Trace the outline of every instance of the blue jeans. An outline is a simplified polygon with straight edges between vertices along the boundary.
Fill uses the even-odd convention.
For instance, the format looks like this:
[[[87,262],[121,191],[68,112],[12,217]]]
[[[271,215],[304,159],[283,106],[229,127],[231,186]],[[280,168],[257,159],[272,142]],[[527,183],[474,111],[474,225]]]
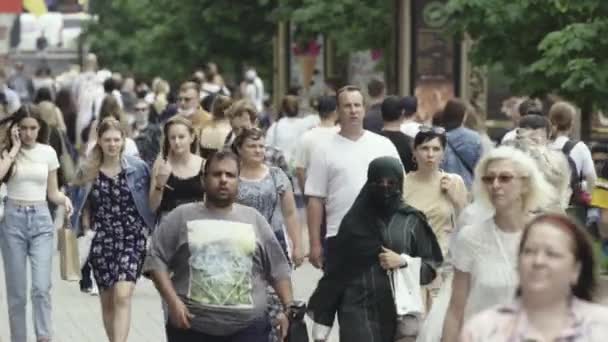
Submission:
[[[8,200],[5,204],[4,217],[0,226],[0,243],[4,264],[8,309],[12,342],[27,342],[26,318],[27,290],[27,257],[29,257],[32,278],[31,282],[32,286],[30,295],[32,303],[34,327],[37,339],[51,339],[51,283],[52,261],[54,240],[53,238],[54,228],[47,202],[31,205],[19,205]]]

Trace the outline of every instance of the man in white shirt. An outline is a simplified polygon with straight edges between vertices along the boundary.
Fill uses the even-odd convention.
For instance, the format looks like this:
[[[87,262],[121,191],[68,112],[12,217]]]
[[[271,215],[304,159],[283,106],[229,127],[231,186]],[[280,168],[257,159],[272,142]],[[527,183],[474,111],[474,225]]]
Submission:
[[[402,101],[403,102],[404,114],[403,121],[401,125],[401,131],[408,136],[414,139],[418,132],[419,132],[419,128],[422,124],[416,120],[417,104],[417,98],[414,96],[405,96]]]
[[[515,128],[505,134],[501,140],[501,144],[504,144],[506,142],[514,140],[517,136],[517,129],[520,121],[522,117],[529,115],[543,115],[542,111],[543,111],[542,103],[537,99],[517,99],[516,97],[515,107],[508,108],[504,107],[508,104],[503,104],[503,109],[510,113],[506,113],[511,117]]]
[[[17,111],[21,106],[21,102],[18,94],[7,86],[6,81],[6,74],[4,68],[0,67],[0,93],[4,94],[6,102],[7,102],[6,107],[7,114],[9,115]]]
[[[399,159],[399,154],[391,141],[384,137],[363,129],[363,121],[365,114],[363,96],[359,88],[352,86],[347,86],[337,91],[337,105],[341,130],[316,147],[311,156],[305,188],[305,193],[308,197],[307,214],[310,242],[310,249],[309,260],[314,267],[319,268],[323,267],[323,258],[324,250],[331,249],[333,244],[333,238],[337,235],[341,221],[354,202],[358,194],[366,181],[369,163],[376,158],[383,156],[390,156]],[[321,227],[324,205],[327,217],[326,243],[322,244]]]
[[[104,91],[102,83],[97,76],[97,72],[98,66],[96,54],[88,54],[85,59],[82,73],[78,76],[72,86],[72,94],[77,108],[76,131],[77,146],[83,143],[81,133],[95,118],[96,111],[95,104],[98,99],[104,97]]]
[[[548,146],[555,150],[560,150],[567,154],[573,161],[576,166],[576,173],[586,184],[586,190],[590,193],[593,189],[597,176],[590,149],[583,141],[574,142],[569,137],[574,119],[576,114],[576,108],[569,103],[561,101],[555,103],[550,109],[549,114],[549,118],[555,138]]]
[[[300,188],[303,192],[306,180],[306,174],[309,167],[312,151],[321,143],[340,130],[336,124],[337,116],[335,96],[321,96],[318,100],[317,108],[320,119],[319,125],[303,133],[299,140],[296,148],[295,159],[296,175]]]
[[[248,99],[253,102],[255,106],[257,111],[260,112],[263,110],[264,88],[263,82],[257,74],[256,70],[250,67],[245,73],[245,78],[241,85],[241,90],[243,97]]]

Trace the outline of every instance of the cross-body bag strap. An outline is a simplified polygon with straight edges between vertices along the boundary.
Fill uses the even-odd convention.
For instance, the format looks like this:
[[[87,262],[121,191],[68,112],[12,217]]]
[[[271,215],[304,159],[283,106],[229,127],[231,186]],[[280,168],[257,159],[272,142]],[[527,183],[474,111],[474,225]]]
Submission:
[[[512,263],[507,254],[503,243],[497,232],[498,228],[497,226],[494,226],[492,230],[497,244],[499,248],[499,250],[505,262],[509,269],[513,272],[515,269],[515,265]]]
[[[274,173],[272,168],[269,168],[269,173],[271,177],[274,187],[275,191],[274,192],[274,199],[270,216],[268,221],[272,226],[272,220],[275,212],[277,208],[275,207],[278,205],[279,199],[280,196],[278,192],[277,185]]]
[[[447,139],[448,146],[454,151],[454,154],[465,167],[471,174],[474,174],[473,168],[462,158],[458,152],[454,147],[450,141],[451,140]]]

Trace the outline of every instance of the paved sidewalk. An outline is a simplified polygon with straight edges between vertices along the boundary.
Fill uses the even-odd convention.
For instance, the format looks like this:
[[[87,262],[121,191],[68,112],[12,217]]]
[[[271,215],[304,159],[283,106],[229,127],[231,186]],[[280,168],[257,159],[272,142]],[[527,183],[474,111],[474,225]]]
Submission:
[[[102,342],[106,340],[101,319],[101,310],[98,296],[81,293],[77,282],[66,282],[61,280],[59,276],[59,258],[56,254],[54,260],[52,300],[53,298],[53,320],[55,337],[54,342]],[[151,281],[143,279],[137,285],[133,301],[132,323],[129,341],[137,342],[164,341],[163,320],[159,298]],[[0,317],[0,341],[9,341],[9,332],[4,277],[4,271],[0,263]],[[28,305],[28,326],[29,330],[28,341],[35,341],[31,320],[31,306]]]
[[[99,297],[79,292],[78,282],[70,283],[61,280],[59,274],[59,259],[56,253],[54,260],[52,300],[53,298],[53,318],[55,338],[53,342],[106,342],[101,316]],[[128,342],[165,342],[164,323],[162,316],[160,300],[152,282],[146,279],[141,279],[136,288],[133,301],[132,324]],[[299,299],[307,299],[314,288],[321,274],[308,264],[296,271],[294,277],[295,297]],[[4,277],[4,271],[0,261],[0,342],[9,341],[9,332]],[[35,341],[31,320],[31,306],[28,306],[28,313],[29,341]],[[332,336],[331,341],[338,341],[337,336]]]

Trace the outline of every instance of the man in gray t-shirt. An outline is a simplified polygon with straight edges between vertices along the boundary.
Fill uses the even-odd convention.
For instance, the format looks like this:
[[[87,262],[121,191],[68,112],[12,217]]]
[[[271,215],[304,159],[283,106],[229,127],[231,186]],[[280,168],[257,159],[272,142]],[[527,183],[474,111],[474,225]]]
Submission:
[[[193,203],[180,206],[167,215],[152,236],[151,244],[144,266],[144,273],[151,277],[165,302],[168,312],[167,341],[213,341],[220,336],[222,341],[268,341],[270,326],[266,313],[266,287],[269,283],[275,290],[286,309],[292,303],[292,295],[289,264],[268,223],[255,209],[234,203],[237,194],[239,169],[236,156],[230,152],[218,152],[206,162],[204,178],[207,199],[202,203]],[[281,332],[286,333],[287,321],[285,316],[281,315]]]

